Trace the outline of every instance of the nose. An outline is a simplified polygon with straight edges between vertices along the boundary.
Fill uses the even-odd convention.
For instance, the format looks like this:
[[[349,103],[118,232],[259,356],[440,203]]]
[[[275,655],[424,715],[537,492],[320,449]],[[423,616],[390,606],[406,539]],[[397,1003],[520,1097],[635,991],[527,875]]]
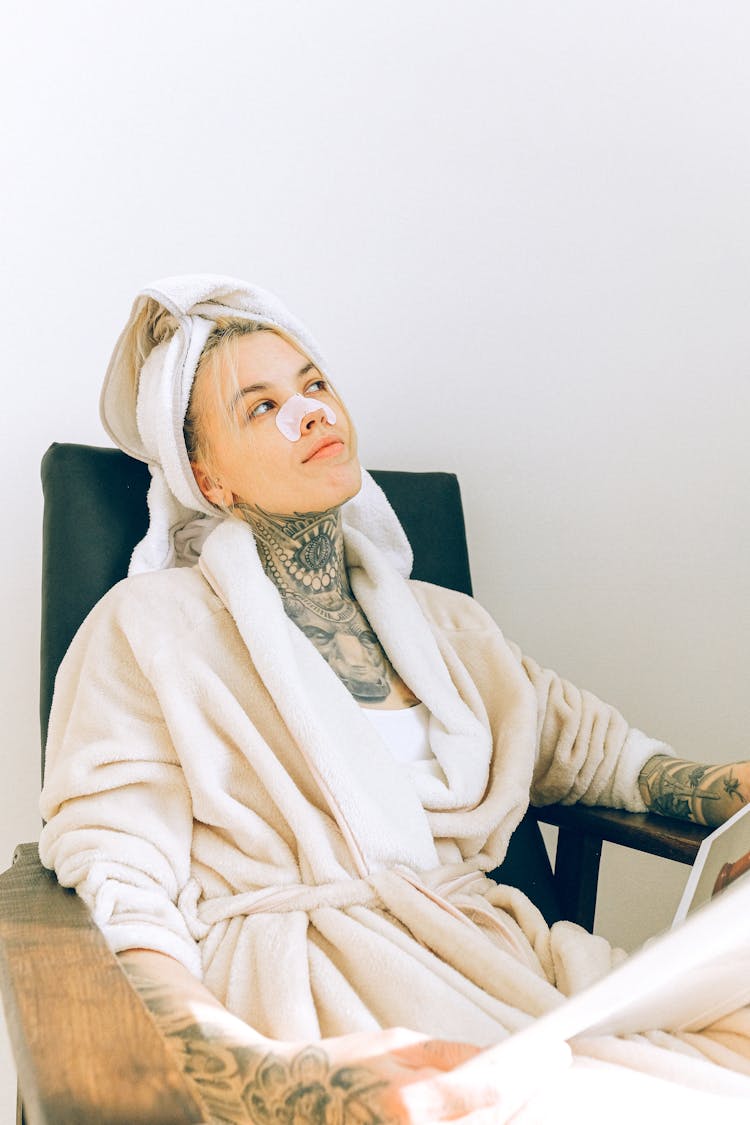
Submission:
[[[301,434],[311,431],[316,424],[320,424],[327,421],[326,414],[322,406],[321,407],[306,414],[301,420]]]
[[[326,404],[296,393],[286,401],[277,413],[276,418],[276,425],[283,435],[291,442],[296,442],[315,425],[316,421],[321,424],[324,420],[333,425],[336,421],[336,415]]]

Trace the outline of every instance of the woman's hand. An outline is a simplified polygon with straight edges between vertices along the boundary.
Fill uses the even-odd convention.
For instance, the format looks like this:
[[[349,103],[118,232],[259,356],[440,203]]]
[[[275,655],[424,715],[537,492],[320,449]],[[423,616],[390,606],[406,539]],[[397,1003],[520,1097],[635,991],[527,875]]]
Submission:
[[[120,962],[151,1012],[181,1066],[198,1091],[210,1119],[238,1125],[264,1125],[276,1121],[289,1121],[299,1125],[400,1125],[455,1120],[457,1097],[463,1107],[474,1101],[474,1083],[462,1077],[461,1067],[480,1054],[480,1049],[472,1045],[432,1040],[406,1029],[377,1030],[328,1039],[313,1044],[280,1042],[266,1038],[226,1010],[196,978],[171,957],[147,950],[130,950],[120,955]],[[455,1082],[433,1084],[433,1079],[448,1077],[457,1068]],[[486,1104],[486,1086],[476,1106]]]
[[[312,1044],[295,1044],[264,1039],[248,1027],[245,1033],[224,1034],[216,1027],[193,1024],[167,1039],[187,1077],[193,1082],[211,1119],[238,1125],[267,1125],[271,1122],[288,1121],[298,1125],[401,1125],[414,1122],[435,1123],[453,1119],[450,1100],[442,1090],[431,1095],[430,1082],[475,1056],[479,1048],[424,1039],[402,1028],[358,1034]],[[418,1104],[429,1098],[430,1116],[408,1110],[407,1087],[419,1086]],[[445,1104],[445,1116],[437,1110],[440,1103]]]
[[[273,1121],[293,1121],[297,1125],[402,1125],[453,1120],[452,1100],[439,1090],[430,1097],[431,1081],[446,1074],[479,1053],[478,1047],[430,1040],[404,1029],[391,1029],[350,1035],[304,1046],[269,1042],[266,1051],[240,1061],[237,1051],[232,1052],[238,1062],[238,1090],[245,1115],[236,1120],[260,1125]],[[430,1116],[409,1110],[407,1092],[410,1087],[419,1087],[418,1104],[429,1098]],[[212,1103],[226,1115],[226,1102]]]
[[[640,791],[648,809],[666,816],[678,817],[711,826],[722,824],[750,801],[750,762],[746,761],[724,765],[710,765],[692,762],[663,755],[657,755],[646,762],[639,776]]]

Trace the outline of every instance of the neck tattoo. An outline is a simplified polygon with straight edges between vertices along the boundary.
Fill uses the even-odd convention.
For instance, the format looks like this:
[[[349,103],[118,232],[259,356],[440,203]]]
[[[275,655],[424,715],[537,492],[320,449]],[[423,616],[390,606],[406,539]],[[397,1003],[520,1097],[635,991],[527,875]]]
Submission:
[[[381,705],[390,695],[396,675],[368,621],[353,595],[346,570],[340,508],[314,513],[275,515],[253,505],[238,504],[235,509],[252,527],[265,572],[278,588],[287,614],[311,641],[358,702],[367,705]]]

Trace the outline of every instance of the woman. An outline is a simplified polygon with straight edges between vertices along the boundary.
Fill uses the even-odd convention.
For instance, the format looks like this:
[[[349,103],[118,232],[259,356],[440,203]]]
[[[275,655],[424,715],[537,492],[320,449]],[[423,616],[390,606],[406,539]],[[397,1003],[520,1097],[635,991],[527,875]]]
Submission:
[[[40,854],[64,885],[75,887],[165,1027],[217,1120],[457,1120],[485,1105],[493,1122],[520,1108],[537,1113],[540,1065],[488,1070],[478,1049],[497,1044],[606,971],[618,959],[605,943],[564,922],[549,930],[526,896],[483,877],[499,863],[528,802],[581,801],[639,810],[649,807],[718,824],[750,797],[749,764],[710,768],[678,761],[667,746],[630,727],[616,711],[520,656],[475,601],[407,578],[411,560],[404,534],[381,492],[359,467],[355,430],[312,338],[272,295],[232,279],[188,276],[159,283],[140,293],[110,365],[101,401],[104,424],[120,448],[150,464],[149,531],[134,553],[129,578],[103,598],[79,631],[58,677],[48,745]],[[667,1067],[711,1098],[747,1091],[743,1014],[739,1023],[704,1036],[691,1059]],[[547,1062],[563,1071],[556,1098],[573,1097],[581,1112],[580,1067],[564,1044],[553,1044]],[[623,1040],[602,1049],[609,1082],[622,1082]],[[660,1072],[666,1036],[642,1064]],[[667,1044],[686,1052],[685,1038]]]

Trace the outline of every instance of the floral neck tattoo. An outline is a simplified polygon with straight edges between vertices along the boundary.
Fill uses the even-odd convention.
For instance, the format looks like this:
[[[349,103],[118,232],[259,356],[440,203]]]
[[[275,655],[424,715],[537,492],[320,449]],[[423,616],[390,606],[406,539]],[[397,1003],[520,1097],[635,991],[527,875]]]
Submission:
[[[287,614],[311,641],[358,702],[364,705],[377,706],[387,700],[397,677],[369,623],[353,595],[346,571],[340,508],[334,508],[321,512],[278,516],[250,504],[237,504],[235,510],[252,526],[264,570],[278,588]]]

